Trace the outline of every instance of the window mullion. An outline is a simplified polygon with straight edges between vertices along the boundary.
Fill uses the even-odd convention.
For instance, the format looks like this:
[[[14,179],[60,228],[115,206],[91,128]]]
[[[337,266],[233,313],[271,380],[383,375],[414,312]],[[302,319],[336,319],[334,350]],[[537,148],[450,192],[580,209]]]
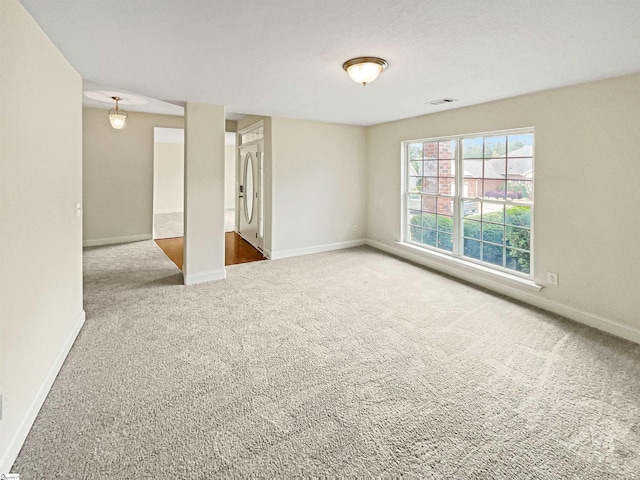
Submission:
[[[404,158],[403,171],[403,185],[402,189],[403,193],[403,202],[401,216],[401,223],[402,231],[401,235],[402,241],[406,242],[410,239],[409,232],[409,215],[407,214],[410,204],[409,181],[409,171],[410,173],[409,164],[410,159],[409,156],[409,145],[405,143],[402,154]]]
[[[461,196],[463,185],[463,180],[461,146],[461,139],[456,139],[455,158],[455,187],[453,234],[453,254],[456,256],[460,256],[462,242],[461,238],[462,234],[462,211]]]

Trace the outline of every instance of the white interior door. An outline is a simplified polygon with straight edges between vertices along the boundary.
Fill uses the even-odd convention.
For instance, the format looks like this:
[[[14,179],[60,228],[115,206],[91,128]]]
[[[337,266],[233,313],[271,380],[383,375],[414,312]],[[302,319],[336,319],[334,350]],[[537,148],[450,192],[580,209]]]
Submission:
[[[239,158],[240,165],[239,204],[239,233],[244,239],[257,248],[262,248],[259,236],[259,225],[261,194],[260,189],[261,187],[259,179],[260,166],[260,144],[250,144],[252,145],[241,146]]]

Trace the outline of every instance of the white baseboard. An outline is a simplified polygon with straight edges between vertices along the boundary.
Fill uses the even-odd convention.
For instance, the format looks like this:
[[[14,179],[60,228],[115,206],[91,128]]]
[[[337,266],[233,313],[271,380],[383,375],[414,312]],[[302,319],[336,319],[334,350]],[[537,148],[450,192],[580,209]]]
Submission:
[[[211,281],[221,280],[226,278],[226,269],[224,268],[222,269],[216,270],[193,274],[187,274],[183,271],[184,284],[188,286]]]
[[[7,449],[0,458],[0,472],[6,473],[9,472],[48,394],[77,336],[85,322],[86,316],[84,309],[80,314],[67,339],[58,354],[39,389],[28,408],[17,430],[11,439]]]
[[[324,252],[331,251],[365,245],[367,240],[361,239],[348,241],[301,248],[281,251],[269,252],[269,258],[273,260],[291,257]]]
[[[584,311],[561,303],[535,297],[534,301],[526,302],[538,307],[558,314],[575,321],[630,341],[640,345],[640,330],[631,327],[593,313]]]
[[[372,247],[452,276],[507,296],[531,305],[560,315],[570,319],[635,343],[640,344],[640,330],[634,328],[596,314],[584,311],[564,304],[543,298],[535,293],[504,284],[498,281],[492,281],[462,270],[458,268],[429,260],[421,256],[372,240],[367,240],[366,244]]]
[[[84,240],[83,243],[83,247],[87,247],[107,245],[135,242],[149,240],[153,239],[152,234],[141,234],[137,235],[118,237],[104,238],[100,239]]]
[[[156,209],[158,210],[154,210],[154,215],[157,214],[177,213],[183,213],[183,209]]]

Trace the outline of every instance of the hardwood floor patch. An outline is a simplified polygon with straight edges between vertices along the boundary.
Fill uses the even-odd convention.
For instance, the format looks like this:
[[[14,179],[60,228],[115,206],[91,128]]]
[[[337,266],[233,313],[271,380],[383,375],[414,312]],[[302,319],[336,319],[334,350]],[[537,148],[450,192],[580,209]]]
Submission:
[[[160,247],[170,260],[172,260],[180,270],[182,270],[183,264],[183,255],[184,237],[176,237],[174,238],[156,239],[155,242]]]
[[[240,235],[235,232],[225,232],[225,266],[263,260],[267,260],[259,251],[243,239]],[[172,260],[181,271],[183,263],[184,237],[174,237],[176,238],[158,239],[155,240],[156,244],[160,247],[170,260]]]

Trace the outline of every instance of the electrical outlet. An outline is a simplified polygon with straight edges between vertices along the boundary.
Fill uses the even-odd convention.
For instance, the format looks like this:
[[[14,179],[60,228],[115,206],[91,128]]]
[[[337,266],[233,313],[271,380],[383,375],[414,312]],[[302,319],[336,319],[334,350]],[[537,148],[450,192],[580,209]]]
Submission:
[[[557,273],[547,272],[547,283],[556,286],[558,286],[559,282],[558,275]]]
[[[357,231],[358,227],[357,225],[353,225],[353,231]]]

